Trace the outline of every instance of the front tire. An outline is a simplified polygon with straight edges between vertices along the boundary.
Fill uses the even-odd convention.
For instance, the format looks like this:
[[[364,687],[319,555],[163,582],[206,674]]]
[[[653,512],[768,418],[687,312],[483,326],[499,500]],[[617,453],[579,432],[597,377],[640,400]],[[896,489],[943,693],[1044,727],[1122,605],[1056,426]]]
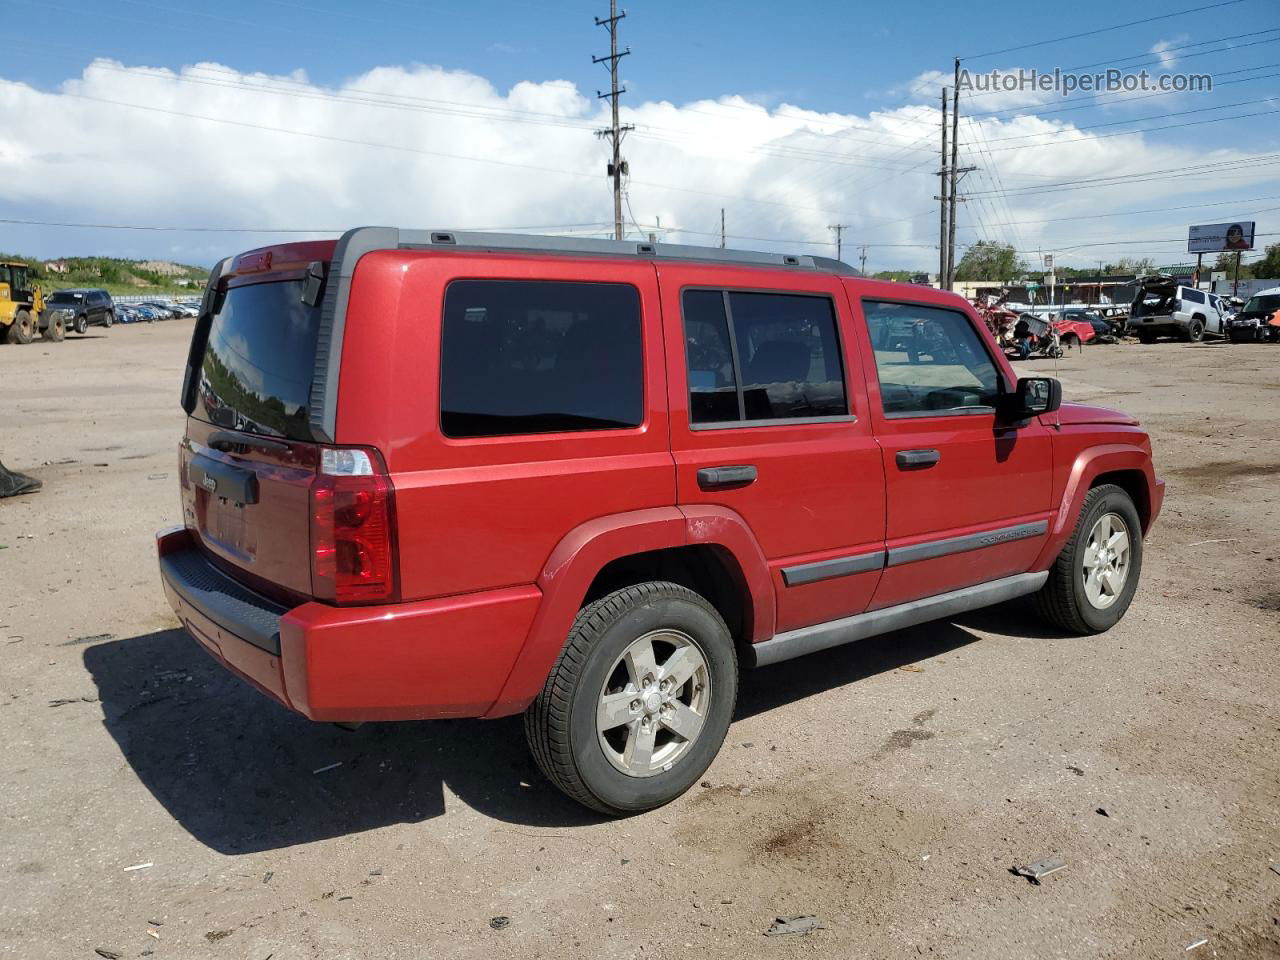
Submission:
[[[1145,345],[1150,345],[1156,343],[1156,337],[1154,333],[1143,330],[1139,330],[1138,336],[1141,343]]]
[[[6,332],[6,339],[9,344],[30,344],[34,338],[35,332],[35,321],[28,310],[18,310],[15,315]]]
[[[59,342],[65,339],[66,333],[66,323],[64,317],[50,318],[43,332],[43,337],[46,341]]]
[[[1202,320],[1193,320],[1185,335],[1188,342],[1195,343],[1199,342],[1203,339],[1205,328]]]
[[[625,815],[659,807],[678,797],[698,781],[714,759],[726,735],[736,699],[738,677],[734,642],[721,616],[705,598],[682,586],[668,582],[649,582],[615,591],[580,610],[566,643],[541,692],[525,714],[525,732],[532,754],[544,774],[569,797],[596,811],[611,815]]]
[[[1050,570],[1048,579],[1035,598],[1040,615],[1063,630],[1082,635],[1100,633],[1109,629],[1122,618],[1131,603],[1140,579],[1143,551],[1141,520],[1129,494],[1117,485],[1105,484],[1091,489],[1084,500],[1073,534]]]
[[[84,315],[80,315],[75,318],[73,328],[75,333],[79,335],[83,335],[87,332],[88,324],[87,317]]]

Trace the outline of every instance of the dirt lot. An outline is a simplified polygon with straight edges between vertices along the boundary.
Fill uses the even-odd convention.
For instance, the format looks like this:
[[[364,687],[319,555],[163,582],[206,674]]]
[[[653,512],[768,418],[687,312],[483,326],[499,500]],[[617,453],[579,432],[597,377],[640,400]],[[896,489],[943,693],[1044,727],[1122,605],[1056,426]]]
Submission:
[[[182,420],[176,400],[189,322],[98,330],[58,345],[0,348],[1,457],[45,480],[42,494],[0,502],[0,719],[6,732],[0,796],[0,953],[27,958],[93,958],[95,947],[160,958],[743,957],[1280,957],[1280,808],[1280,491],[1280,348],[1212,345],[1096,346],[1059,364],[1068,398],[1115,406],[1139,415],[1153,432],[1158,466],[1169,485],[1164,515],[1149,541],[1143,585],[1127,618],[1108,635],[1086,640],[1054,636],[1017,605],[923,627],[746,675],[736,723],[704,786],[663,810],[629,820],[601,821],[573,805],[540,778],[526,753],[518,720],[367,726],[352,734],[298,719],[230,677],[177,629],[158,586],[151,533],[178,518],[175,465]],[[762,937],[774,916],[814,913],[826,927],[802,939]],[[1064,857],[1068,868],[1034,887],[1009,868],[1049,853]]]

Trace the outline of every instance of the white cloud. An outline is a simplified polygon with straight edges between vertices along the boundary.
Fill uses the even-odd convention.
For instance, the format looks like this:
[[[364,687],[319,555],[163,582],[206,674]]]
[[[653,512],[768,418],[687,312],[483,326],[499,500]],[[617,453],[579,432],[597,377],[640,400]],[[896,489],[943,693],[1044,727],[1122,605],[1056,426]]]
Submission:
[[[0,177],[7,187],[0,216],[72,222],[338,230],[372,222],[415,227],[492,228],[593,224],[600,236],[609,231],[612,208],[605,168],[607,149],[591,132],[606,123],[606,105],[564,81],[525,82],[501,92],[476,74],[424,66],[378,68],[333,89],[314,85],[301,72],[284,78],[240,73],[218,64],[196,64],[178,73],[99,60],[53,93],[0,82]],[[797,248],[796,240],[826,241],[829,223],[846,223],[846,250],[869,243],[869,269],[935,264],[939,109],[929,100],[862,115],[814,111],[786,103],[768,107],[736,95],[684,104],[624,101],[624,119],[637,127],[623,145],[631,166],[630,209],[644,234],[660,220],[666,240],[690,243],[717,243],[720,207],[738,246]],[[1141,137],[1097,138],[1047,116],[987,117],[961,124],[965,161],[983,167],[965,182],[971,192],[989,191],[992,166],[1006,191],[1066,179],[1168,168],[1246,156],[1235,151],[1151,145]],[[40,232],[15,228],[6,245],[43,256],[79,252],[172,257],[202,262],[283,237],[243,234]],[[977,200],[964,208],[960,239],[991,235],[1033,248],[1068,237],[1131,236],[1135,225],[1121,221],[998,227],[994,223],[1081,213],[1081,194],[1065,193]],[[1177,204],[1177,191],[1208,188],[1185,179],[1089,193],[1089,210]],[[829,254],[831,250],[815,244],[798,249]],[[992,95],[980,109],[997,109]]]
[[[1176,52],[1171,52],[1170,48],[1179,46],[1185,43],[1189,38],[1187,34],[1181,34],[1171,39],[1158,41],[1148,51],[1158,57],[1161,67],[1167,70],[1172,68],[1177,64],[1178,60]]]

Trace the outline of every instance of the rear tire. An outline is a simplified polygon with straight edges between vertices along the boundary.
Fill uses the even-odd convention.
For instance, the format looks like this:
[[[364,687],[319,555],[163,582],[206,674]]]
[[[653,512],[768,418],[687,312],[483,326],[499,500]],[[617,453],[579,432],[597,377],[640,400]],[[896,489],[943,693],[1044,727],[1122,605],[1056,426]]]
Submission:
[[[111,328],[115,321],[115,315],[113,310],[108,310],[104,317],[104,327],[108,329]]]
[[[649,582],[614,591],[579,611],[567,641],[542,690],[525,714],[524,725],[531,752],[545,776],[568,796],[589,808],[608,815],[626,815],[659,807],[680,796],[700,779],[718,752],[730,724],[737,693],[737,664],[733,640],[721,616],[705,598],[682,586],[668,582]]]
[[[60,342],[65,339],[66,333],[66,324],[65,319],[60,316],[58,317],[49,319],[45,328],[42,334],[44,340],[52,342]]]
[[[1126,491],[1116,485],[1106,484],[1091,489],[1084,500],[1074,531],[1049,573],[1049,578],[1034,598],[1040,615],[1063,630],[1082,635],[1105,632],[1120,620],[1130,605],[1140,580],[1143,551],[1141,522],[1132,500]]]
[[[1193,343],[1200,342],[1203,338],[1205,329],[1203,321],[1196,319],[1191,324],[1186,333],[1186,340]]]
[[[1156,337],[1154,333],[1143,330],[1139,330],[1138,336],[1141,343],[1145,345],[1150,345],[1155,343]]]

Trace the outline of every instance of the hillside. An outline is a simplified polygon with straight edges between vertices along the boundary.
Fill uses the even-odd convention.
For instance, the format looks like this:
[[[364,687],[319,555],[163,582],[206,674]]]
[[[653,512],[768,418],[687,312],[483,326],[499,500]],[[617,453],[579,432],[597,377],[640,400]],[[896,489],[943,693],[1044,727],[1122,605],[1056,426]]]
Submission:
[[[32,265],[34,274],[46,292],[73,287],[103,287],[114,295],[190,293],[201,290],[209,274],[205,268],[159,260],[130,260],[106,257],[73,257],[45,260],[19,255],[2,254],[6,258],[26,261]]]

